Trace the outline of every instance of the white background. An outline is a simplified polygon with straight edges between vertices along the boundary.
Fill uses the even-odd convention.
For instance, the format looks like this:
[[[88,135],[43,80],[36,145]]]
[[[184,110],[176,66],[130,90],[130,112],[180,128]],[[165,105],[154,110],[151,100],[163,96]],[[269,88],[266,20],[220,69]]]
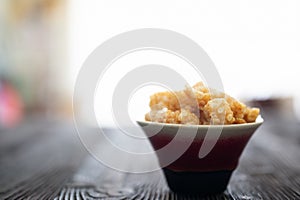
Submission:
[[[295,0],[275,1],[250,0],[246,1],[213,1],[177,1],[173,0],[155,1],[143,1],[139,0],[129,1],[70,0],[69,18],[70,22],[69,33],[70,62],[71,68],[70,77],[70,88],[72,89],[79,69],[89,54],[100,44],[113,36],[129,30],[144,28],[158,28],[169,29],[184,34],[199,44],[208,54],[214,62],[221,76],[226,92],[237,98],[260,98],[290,96],[296,96],[296,107],[300,103],[298,90],[300,83],[299,71],[300,63],[300,1]],[[147,65],[149,62],[144,57],[153,58],[154,64],[167,63],[171,65],[181,62],[156,53],[135,56],[133,63],[129,63],[125,58],[113,67],[132,66],[143,63]],[[108,83],[112,86],[107,87],[106,91],[112,91],[114,82],[127,71],[115,70],[114,78],[108,78]],[[107,116],[111,114],[109,109],[100,111],[96,104],[96,115]],[[144,103],[139,110],[138,116],[147,111],[145,107],[148,102]],[[110,104],[111,99],[107,98],[101,104]],[[111,124],[112,120],[108,119],[104,123]],[[186,77],[194,81],[193,77]],[[189,67],[182,64],[185,68]]]

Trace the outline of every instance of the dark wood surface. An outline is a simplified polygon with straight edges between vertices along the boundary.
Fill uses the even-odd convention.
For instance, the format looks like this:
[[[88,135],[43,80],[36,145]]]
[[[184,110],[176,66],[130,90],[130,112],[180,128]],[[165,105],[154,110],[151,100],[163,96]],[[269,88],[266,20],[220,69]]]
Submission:
[[[240,160],[238,169],[234,172],[226,191],[222,194],[200,197],[190,195],[180,196],[169,191],[161,171],[142,174],[135,174],[119,172],[104,166],[89,155],[80,142],[72,123],[63,122],[59,120],[28,120],[16,128],[0,130],[0,199],[130,199],[300,199],[300,124],[294,120],[286,119],[277,119],[273,116],[272,120],[267,120],[251,139]],[[128,166],[138,164],[128,159],[127,161]],[[116,129],[111,129],[111,134],[120,134]],[[86,129],[87,134],[95,130]],[[148,163],[138,163],[146,165]]]

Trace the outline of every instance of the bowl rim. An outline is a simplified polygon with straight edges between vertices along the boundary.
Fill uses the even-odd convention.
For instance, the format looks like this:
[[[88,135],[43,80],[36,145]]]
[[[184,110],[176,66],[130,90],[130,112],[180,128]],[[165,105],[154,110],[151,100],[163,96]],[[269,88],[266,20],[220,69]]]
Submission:
[[[244,128],[256,126],[261,126],[259,125],[263,124],[264,120],[261,115],[259,115],[256,120],[255,122],[239,124],[215,125],[201,125],[179,124],[163,123],[159,122],[145,121],[137,120],[136,122],[140,125],[144,124],[145,125],[149,125],[147,124],[162,126],[168,127],[172,127],[195,128],[206,128],[204,129],[213,128],[221,128],[225,129],[230,128]]]

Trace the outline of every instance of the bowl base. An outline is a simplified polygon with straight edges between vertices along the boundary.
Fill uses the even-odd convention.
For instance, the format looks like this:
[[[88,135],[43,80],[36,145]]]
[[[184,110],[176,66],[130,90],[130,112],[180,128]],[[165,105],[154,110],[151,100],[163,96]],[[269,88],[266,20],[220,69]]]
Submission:
[[[176,172],[169,169],[164,168],[163,171],[165,175],[169,187],[173,192],[180,193],[190,193],[203,195],[220,193],[224,191],[226,188],[230,178],[233,170],[216,171],[210,172]]]

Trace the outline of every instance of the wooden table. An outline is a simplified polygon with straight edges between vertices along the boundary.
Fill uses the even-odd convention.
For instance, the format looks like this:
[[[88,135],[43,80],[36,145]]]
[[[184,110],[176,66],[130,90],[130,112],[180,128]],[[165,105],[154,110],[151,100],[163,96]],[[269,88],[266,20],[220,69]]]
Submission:
[[[178,195],[169,191],[161,171],[141,174],[122,173],[104,166],[88,154],[79,140],[73,124],[60,120],[32,119],[13,129],[0,129],[0,199],[131,199],[250,199],[300,199],[300,124],[293,120],[275,119],[273,116],[272,120],[267,120],[252,138],[241,158],[238,169],[234,172],[226,191],[222,194],[203,197],[188,195]],[[127,165],[136,165],[137,163],[131,160],[127,160]],[[121,134],[115,129],[109,129],[112,134]],[[87,128],[86,134],[95,130]]]

